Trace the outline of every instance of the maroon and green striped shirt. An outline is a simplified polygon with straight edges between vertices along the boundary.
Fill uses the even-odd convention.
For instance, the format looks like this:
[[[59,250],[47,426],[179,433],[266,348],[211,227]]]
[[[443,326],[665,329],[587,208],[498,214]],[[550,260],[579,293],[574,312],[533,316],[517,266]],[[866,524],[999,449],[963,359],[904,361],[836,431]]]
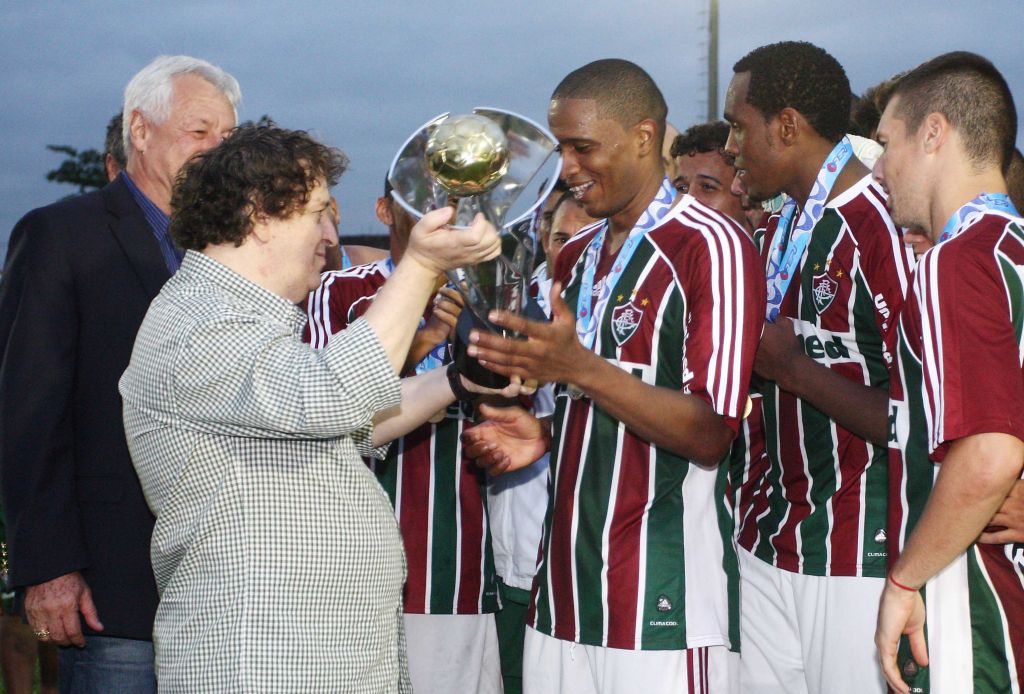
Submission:
[[[733,644],[736,639],[735,610],[737,575],[725,489],[728,466],[708,470],[642,438],[585,397],[574,401],[560,385],[557,397],[551,457],[553,491],[545,521],[541,563],[535,581],[529,623],[541,632],[565,640],[612,648],[659,650]],[[764,315],[764,276],[753,244],[741,228],[721,214],[685,195],[672,211],[646,235],[627,264],[600,321],[593,351],[648,384],[691,394],[709,403],[735,430],[743,416],[753,359]],[[581,232],[562,249],[554,277],[564,283],[567,305],[576,308],[588,245],[598,231],[597,227]],[[615,258],[603,252],[595,275],[596,285],[607,273]],[[666,422],[666,426],[685,426],[685,422]]]
[[[884,576],[886,563],[885,533],[887,501],[886,450],[852,434],[809,403],[767,381],[762,383],[765,448],[770,464],[763,481],[761,509],[746,516],[738,534],[741,545],[763,560],[784,570],[818,576]],[[830,201],[817,225],[781,305],[781,315],[790,318],[807,355],[850,380],[872,387],[888,389],[891,343],[913,260],[889,214],[884,193],[869,175]],[[765,260],[775,239],[778,217],[769,220],[762,251]]]
[[[993,212],[979,218],[954,237],[925,253],[915,271],[912,289],[901,314],[890,402],[890,486],[889,535],[891,557],[893,562],[920,518],[946,452],[955,440],[982,433],[1005,433],[1024,438],[1024,219]],[[1018,692],[1024,682],[1024,544],[976,544],[926,584],[925,591],[931,666],[913,683],[927,692],[929,675],[950,691]]]

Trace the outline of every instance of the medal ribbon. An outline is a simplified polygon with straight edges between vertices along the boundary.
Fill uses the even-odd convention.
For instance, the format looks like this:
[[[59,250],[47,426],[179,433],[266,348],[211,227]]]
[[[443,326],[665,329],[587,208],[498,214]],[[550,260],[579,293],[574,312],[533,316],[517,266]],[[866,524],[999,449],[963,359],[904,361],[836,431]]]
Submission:
[[[961,231],[966,228],[979,216],[989,211],[1001,212],[1015,216],[1020,216],[1007,194],[999,193],[983,193],[955,211],[945,225],[942,233],[936,243],[940,244],[954,237]]]
[[[587,249],[576,314],[576,330],[580,342],[589,349],[593,348],[600,320],[618,281],[645,234],[668,214],[676,192],[666,176],[655,197],[637,221],[620,250],[611,269],[601,284],[596,304],[593,300],[595,274],[609,223],[606,219],[600,230],[591,241]]]
[[[766,320],[773,323],[778,316],[783,298],[809,242],[812,230],[822,217],[827,199],[840,173],[853,154],[853,148],[848,138],[844,137],[833,149],[823,163],[811,192],[800,214],[795,228],[790,231],[797,213],[797,202],[789,197],[783,206],[780,219],[773,239],[766,270],[767,288]]]

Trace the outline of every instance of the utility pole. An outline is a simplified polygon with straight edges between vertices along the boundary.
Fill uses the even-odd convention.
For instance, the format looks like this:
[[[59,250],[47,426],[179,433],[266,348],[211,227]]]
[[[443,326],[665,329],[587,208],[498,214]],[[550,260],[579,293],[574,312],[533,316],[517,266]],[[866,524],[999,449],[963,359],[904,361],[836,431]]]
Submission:
[[[709,31],[708,50],[708,90],[707,103],[708,107],[707,118],[708,122],[719,120],[720,116],[718,112],[718,33],[719,29],[718,14],[718,0],[709,0],[710,4],[709,11],[709,22],[708,27]]]

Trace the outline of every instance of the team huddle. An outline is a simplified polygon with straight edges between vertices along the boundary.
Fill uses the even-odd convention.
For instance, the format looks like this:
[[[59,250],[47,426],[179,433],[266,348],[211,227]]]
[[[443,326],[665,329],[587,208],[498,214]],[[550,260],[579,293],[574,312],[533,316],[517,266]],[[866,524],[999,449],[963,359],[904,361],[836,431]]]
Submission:
[[[547,122],[562,155],[561,179],[537,211],[534,228],[546,258],[533,275],[532,294],[546,321],[497,310],[488,320],[511,334],[474,329],[466,353],[510,383],[490,389],[461,373],[450,348],[464,300],[444,272],[495,257],[502,242],[483,217],[453,231],[446,208],[413,220],[386,185],[375,211],[390,233],[390,254],[355,265],[344,252],[323,271],[337,237],[337,208],[328,191],[345,169],[345,156],[298,131],[249,124],[184,163],[169,199],[169,278],[148,309],[120,384],[128,449],[154,520],[150,557],[156,573],[155,680],[163,691],[272,691],[612,693],[1018,692],[1024,682],[1024,223],[1017,209],[1024,194],[1014,99],[991,62],[970,52],[941,55],[884,83],[869,133],[851,135],[851,86],[840,63],[809,43],[785,42],[756,48],[735,64],[721,122],[671,133],[663,94],[643,68],[622,59],[597,60],[566,75],[550,97]],[[38,639],[79,644],[58,623],[28,579],[26,613]],[[103,636],[90,600],[88,634]],[[121,180],[142,178],[138,163]]]

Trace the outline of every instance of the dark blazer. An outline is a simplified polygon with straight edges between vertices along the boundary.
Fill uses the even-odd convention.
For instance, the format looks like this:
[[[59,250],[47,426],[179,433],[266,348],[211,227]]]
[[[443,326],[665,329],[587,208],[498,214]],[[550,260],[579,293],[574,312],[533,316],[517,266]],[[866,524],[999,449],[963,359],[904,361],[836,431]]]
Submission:
[[[118,179],[103,189],[33,210],[19,221],[12,233],[0,291],[0,471],[12,584],[18,586],[34,585],[79,569],[90,587],[106,635],[151,640],[157,595],[148,551],[154,519],[147,506],[132,465],[123,430],[122,405],[116,384],[128,363],[138,329],[150,303],[170,275],[152,232],[123,179]]]

